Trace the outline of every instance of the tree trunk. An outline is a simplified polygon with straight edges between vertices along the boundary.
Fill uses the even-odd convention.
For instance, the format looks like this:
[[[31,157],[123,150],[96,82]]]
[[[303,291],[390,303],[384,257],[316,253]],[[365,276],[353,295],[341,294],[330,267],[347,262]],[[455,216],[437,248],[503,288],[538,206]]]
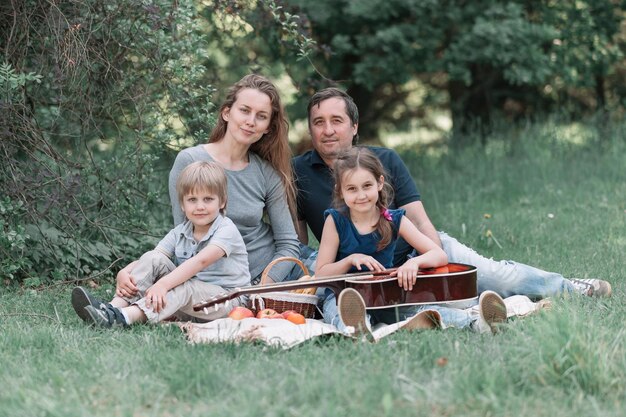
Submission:
[[[491,112],[493,105],[489,89],[485,88],[485,84],[480,81],[474,81],[469,87],[460,81],[450,81],[448,85],[448,89],[450,100],[450,108],[452,117],[453,127],[452,142],[453,146],[465,146],[473,144],[477,139],[484,140],[485,136],[488,132],[491,119]]]
[[[597,110],[601,111],[605,110],[606,104],[605,82],[605,78],[601,75],[597,75],[595,78],[595,92],[597,104]]]

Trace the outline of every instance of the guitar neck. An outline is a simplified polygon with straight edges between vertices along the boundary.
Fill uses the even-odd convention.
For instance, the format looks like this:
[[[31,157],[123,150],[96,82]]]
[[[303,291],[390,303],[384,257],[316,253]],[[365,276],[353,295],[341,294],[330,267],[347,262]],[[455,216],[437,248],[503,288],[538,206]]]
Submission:
[[[386,271],[383,273],[373,273],[369,272],[339,275],[316,279],[302,280],[293,281],[252,286],[241,288],[237,288],[233,291],[227,294],[212,299],[206,302],[192,306],[195,312],[215,305],[223,303],[243,295],[259,294],[277,291],[286,291],[314,287],[321,287],[332,284],[342,282],[348,279],[356,279],[361,280],[370,279],[377,275],[388,275],[391,271]]]

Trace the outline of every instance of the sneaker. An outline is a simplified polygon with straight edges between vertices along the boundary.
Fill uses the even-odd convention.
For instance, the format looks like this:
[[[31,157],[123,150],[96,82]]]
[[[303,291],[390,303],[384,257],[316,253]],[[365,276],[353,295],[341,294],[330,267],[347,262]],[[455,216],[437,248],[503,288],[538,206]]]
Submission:
[[[110,306],[103,309],[99,309],[89,305],[84,308],[89,318],[86,320],[97,327],[109,328],[116,327],[127,327],[129,326],[120,309]]]
[[[102,309],[106,308],[107,304],[101,300],[96,298],[89,293],[85,288],[78,286],[80,287],[76,287],[72,290],[71,301],[72,305],[77,315],[84,321],[88,321],[91,319],[85,309],[86,306],[91,306],[97,309]]]
[[[502,298],[496,293],[492,291],[484,291],[479,298],[479,314],[480,316],[476,324],[479,332],[482,333],[488,331],[494,334],[497,333],[499,324],[505,322],[507,318],[507,311],[506,306]]]
[[[435,310],[423,310],[408,320],[401,328],[405,330],[417,330],[440,329],[441,327],[441,316],[439,312]]]
[[[354,328],[354,337],[365,336],[370,342],[374,340],[373,336],[367,325],[365,302],[359,293],[355,290],[351,288],[346,288],[340,294],[338,300],[338,308],[340,317],[345,326]]]
[[[570,279],[576,291],[577,292],[583,295],[593,297],[607,297],[611,296],[612,292],[612,288],[609,282],[603,280],[597,279]]]

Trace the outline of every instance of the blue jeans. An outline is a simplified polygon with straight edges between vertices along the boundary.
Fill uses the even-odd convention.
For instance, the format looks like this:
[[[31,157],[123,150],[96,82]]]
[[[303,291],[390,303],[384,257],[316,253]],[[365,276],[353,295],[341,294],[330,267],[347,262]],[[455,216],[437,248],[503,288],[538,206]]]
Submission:
[[[442,326],[444,328],[450,327],[463,328],[469,327],[472,322],[478,318],[476,309],[464,309],[452,308],[436,304],[425,305],[369,310],[366,318],[369,327],[378,323],[392,324],[401,321],[405,320],[425,310],[435,310],[440,313]],[[317,293],[323,304],[322,307],[324,322],[335,326],[341,332],[346,333],[346,327],[339,315],[337,303],[335,295],[332,290],[325,288],[320,288]]]
[[[571,282],[558,273],[544,271],[528,265],[507,260],[496,261],[485,257],[459,242],[454,238],[443,232],[438,232],[443,248],[448,257],[449,262],[469,264],[477,267],[477,275],[478,293],[488,290],[494,291],[504,298],[514,295],[525,295],[532,299],[539,299],[573,292],[574,288]]]
[[[300,253],[299,258],[303,263],[308,270],[310,275],[314,275],[316,266],[316,262],[318,251],[306,245],[300,244]],[[298,265],[294,265],[294,266],[289,274],[284,280],[287,281],[296,280],[303,276],[303,271]]]

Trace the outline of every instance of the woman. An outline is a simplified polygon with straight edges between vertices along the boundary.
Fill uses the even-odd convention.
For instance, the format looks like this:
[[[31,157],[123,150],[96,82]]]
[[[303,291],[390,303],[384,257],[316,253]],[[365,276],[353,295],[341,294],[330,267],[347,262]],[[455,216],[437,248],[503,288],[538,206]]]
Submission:
[[[228,177],[228,209],[226,214],[235,224],[242,235],[248,252],[252,284],[258,283],[263,270],[273,259],[284,256],[299,257],[299,246],[292,217],[295,212],[295,192],[292,179],[291,154],[287,138],[288,126],[277,89],[269,80],[259,75],[251,74],[244,77],[230,88],[226,99],[220,108],[217,123],[209,138],[208,143],[185,149],[178,154],[169,175],[169,189],[175,225],[183,221],[184,217],[176,195],[175,185],[180,172],[188,165],[196,161],[215,161],[225,169]],[[280,263],[270,271],[270,277],[275,281],[281,281],[285,279],[293,266],[286,263]]]
[[[197,161],[217,162],[225,169],[228,180],[228,209],[226,214],[235,224],[243,237],[247,250],[252,285],[260,281],[263,270],[272,260],[282,256],[298,257],[300,252],[292,216],[295,212],[295,191],[293,185],[291,166],[291,152],[287,138],[289,128],[277,89],[267,78],[254,74],[245,76],[230,88],[226,99],[220,108],[217,123],[206,144],[190,147],[179,152],[170,172],[169,189],[174,225],[182,224],[184,217],[176,193],[176,182],[182,170],[188,165]],[[129,270],[123,269],[118,273],[116,294],[122,297],[132,296],[136,289]],[[284,281],[294,266],[284,261],[271,269],[269,276],[275,281]]]

